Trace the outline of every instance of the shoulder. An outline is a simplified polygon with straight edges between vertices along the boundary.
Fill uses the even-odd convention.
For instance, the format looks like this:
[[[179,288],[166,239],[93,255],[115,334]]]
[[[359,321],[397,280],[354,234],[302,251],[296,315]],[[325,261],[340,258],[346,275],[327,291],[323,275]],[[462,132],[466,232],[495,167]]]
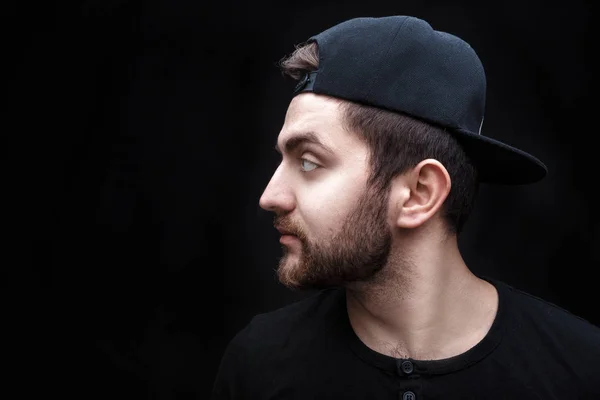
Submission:
[[[549,301],[536,296],[506,283],[496,281],[497,287],[504,292],[508,299],[507,305],[511,314],[523,320],[531,320],[548,327],[560,333],[577,337],[589,337],[597,342],[600,341],[600,327],[595,325],[581,317]]]
[[[255,315],[229,342],[222,357],[214,384],[212,399],[239,398],[265,398],[260,394],[262,389],[267,386],[271,377],[283,363],[291,362],[311,348],[307,343],[314,340],[327,325],[332,312],[339,310],[341,289],[332,288],[319,291],[303,299],[269,312]]]
[[[247,351],[259,351],[266,347],[270,348],[285,344],[291,335],[300,338],[307,332],[315,332],[340,305],[341,294],[342,288],[331,288],[321,290],[305,298],[271,311],[255,315],[250,321],[232,340],[231,346],[239,351],[243,349]]]
[[[555,354],[566,360],[572,360],[576,363],[587,360],[593,365],[600,357],[600,327],[599,327],[563,308],[546,300],[502,282],[495,281],[494,283],[501,297],[501,301],[505,329],[508,337],[522,342],[531,344],[540,351],[547,351]]]
[[[586,320],[555,304],[503,282],[487,279],[497,287],[499,298],[497,326],[502,334],[500,344],[494,356],[497,364],[509,371],[519,371],[519,379],[542,396],[541,398],[559,398],[554,396],[559,393],[568,398],[600,398],[600,385],[597,378],[597,365],[600,358],[600,328]]]

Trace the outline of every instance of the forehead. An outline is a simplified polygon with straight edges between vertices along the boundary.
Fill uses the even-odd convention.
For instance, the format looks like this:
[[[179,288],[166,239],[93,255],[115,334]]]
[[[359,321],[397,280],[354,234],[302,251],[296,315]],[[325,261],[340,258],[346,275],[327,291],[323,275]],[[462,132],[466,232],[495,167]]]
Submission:
[[[349,136],[343,125],[339,108],[339,102],[326,96],[316,95],[312,93],[303,93],[294,97],[291,102],[286,113],[284,124],[281,130],[278,138],[277,147],[283,149],[287,142],[301,136],[311,136],[332,149],[336,149],[342,147],[347,143]]]

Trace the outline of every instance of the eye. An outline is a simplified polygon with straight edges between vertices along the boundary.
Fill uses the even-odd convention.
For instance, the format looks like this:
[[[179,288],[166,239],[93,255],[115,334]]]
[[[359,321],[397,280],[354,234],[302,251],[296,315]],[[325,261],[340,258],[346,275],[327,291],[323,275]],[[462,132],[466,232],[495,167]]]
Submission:
[[[310,172],[319,167],[318,165],[304,158],[301,158],[300,160],[301,168],[301,172],[305,173]],[[306,162],[315,166],[316,167],[312,169],[307,171],[302,168],[302,164],[305,162]]]

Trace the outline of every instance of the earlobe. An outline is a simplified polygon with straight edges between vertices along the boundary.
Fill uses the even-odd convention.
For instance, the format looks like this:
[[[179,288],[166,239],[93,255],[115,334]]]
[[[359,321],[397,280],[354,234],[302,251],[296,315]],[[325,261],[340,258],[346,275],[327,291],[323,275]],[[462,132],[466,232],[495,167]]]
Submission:
[[[444,166],[438,161],[434,159],[428,159],[422,161],[404,176],[404,180],[407,190],[405,195],[398,202],[398,211],[396,223],[398,227],[410,229],[418,227],[422,225],[432,218],[439,210],[447,197],[451,186],[451,181],[448,173]]]

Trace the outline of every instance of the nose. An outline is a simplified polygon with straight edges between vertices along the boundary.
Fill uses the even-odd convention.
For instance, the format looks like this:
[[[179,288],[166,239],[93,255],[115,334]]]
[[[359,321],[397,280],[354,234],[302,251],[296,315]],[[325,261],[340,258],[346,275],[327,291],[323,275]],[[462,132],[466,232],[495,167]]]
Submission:
[[[282,173],[284,169],[280,167],[275,172],[260,198],[259,202],[259,206],[265,210],[274,212],[278,214],[283,214],[291,212],[295,205],[295,199],[290,187],[286,182],[286,180]]]

